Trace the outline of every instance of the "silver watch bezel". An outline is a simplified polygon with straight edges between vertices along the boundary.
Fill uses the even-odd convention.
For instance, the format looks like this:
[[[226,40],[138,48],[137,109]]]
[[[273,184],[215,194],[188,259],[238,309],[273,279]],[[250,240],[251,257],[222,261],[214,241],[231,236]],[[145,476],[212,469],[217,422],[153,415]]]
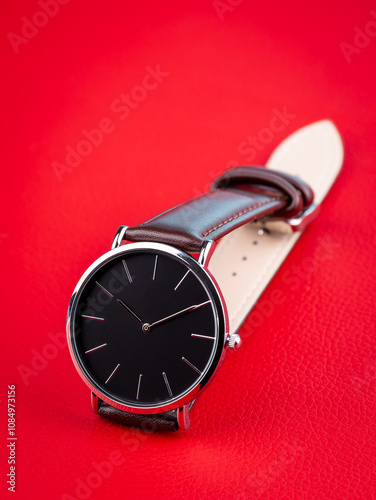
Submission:
[[[226,350],[226,341],[229,329],[229,325],[226,306],[220,290],[215,280],[208,269],[189,254],[172,246],[160,243],[150,242],[128,243],[112,249],[101,256],[85,271],[75,288],[69,303],[66,326],[68,347],[74,364],[80,376],[93,393],[106,403],[121,410],[132,413],[143,414],[163,413],[183,406],[195,400],[208,385],[212,381],[223,361]],[[87,282],[102,266],[121,255],[140,250],[155,250],[163,252],[183,261],[192,269],[206,287],[212,297],[218,334],[218,340],[212,360],[202,379],[192,388],[180,398],[173,401],[151,406],[138,406],[116,400],[109,397],[101,391],[100,387],[96,385],[94,379],[87,374],[76,351],[73,339],[74,335],[74,317],[80,296]]]

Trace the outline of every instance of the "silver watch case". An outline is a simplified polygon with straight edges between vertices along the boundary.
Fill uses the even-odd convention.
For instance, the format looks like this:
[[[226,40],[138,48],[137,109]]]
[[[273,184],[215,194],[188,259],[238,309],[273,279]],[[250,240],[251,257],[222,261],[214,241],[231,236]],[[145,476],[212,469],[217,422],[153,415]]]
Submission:
[[[117,232],[112,249],[99,258],[85,271],[74,290],[69,304],[66,327],[69,350],[74,364],[79,374],[94,396],[114,407],[127,412],[141,414],[152,414],[161,413],[183,407],[194,401],[212,381],[223,361],[226,350],[228,339],[229,324],[226,306],[219,287],[207,267],[211,255],[214,248],[213,242],[205,242],[203,246],[198,260],[189,254],[169,245],[151,242],[133,243],[126,243],[118,238]],[[139,250],[156,250],[164,252],[186,263],[206,287],[213,300],[218,337],[218,341],[210,364],[203,376],[196,385],[178,399],[160,405],[146,406],[129,405],[119,400],[111,398],[103,393],[95,381],[86,371],[76,351],[74,339],[75,334],[74,329],[76,308],[81,294],[84,287],[93,274],[105,264],[121,255]]]

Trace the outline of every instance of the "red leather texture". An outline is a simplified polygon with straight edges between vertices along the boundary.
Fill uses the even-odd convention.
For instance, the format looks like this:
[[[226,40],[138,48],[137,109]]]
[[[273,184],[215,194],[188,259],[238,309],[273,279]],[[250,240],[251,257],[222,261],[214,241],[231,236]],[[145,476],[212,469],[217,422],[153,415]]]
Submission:
[[[221,1],[165,2],[7,1],[1,2],[2,48],[2,141],[0,250],[1,254],[1,298],[0,497],[25,499],[204,499],[375,499],[376,413],[375,280],[375,173],[376,143],[374,139],[376,28],[375,4],[370,2],[279,2]],[[91,413],[89,393],[72,364],[65,341],[65,319],[69,298],[82,272],[108,248],[119,224],[135,225],[172,206],[209,189],[211,181],[231,165],[264,164],[275,145],[299,127],[324,118],[333,119],[343,136],[346,150],[345,165],[319,215],[303,235],[242,328],[243,346],[235,353],[229,352],[214,382],[192,408],[192,430],[160,435],[118,426]],[[8,492],[7,401],[7,385],[16,384],[16,494]]]

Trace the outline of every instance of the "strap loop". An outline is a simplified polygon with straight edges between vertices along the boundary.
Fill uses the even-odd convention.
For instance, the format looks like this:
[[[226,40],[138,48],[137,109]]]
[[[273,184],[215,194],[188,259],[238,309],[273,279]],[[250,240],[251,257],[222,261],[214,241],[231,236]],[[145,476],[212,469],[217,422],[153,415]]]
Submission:
[[[210,187],[211,191],[224,189],[225,190],[240,191],[265,192],[265,186],[273,190],[272,195],[281,195],[289,200],[288,205],[281,210],[274,213],[271,218],[288,218],[295,217],[312,204],[314,198],[314,194],[311,188],[304,182],[299,179],[288,174],[256,166],[240,166],[229,170],[213,181]]]

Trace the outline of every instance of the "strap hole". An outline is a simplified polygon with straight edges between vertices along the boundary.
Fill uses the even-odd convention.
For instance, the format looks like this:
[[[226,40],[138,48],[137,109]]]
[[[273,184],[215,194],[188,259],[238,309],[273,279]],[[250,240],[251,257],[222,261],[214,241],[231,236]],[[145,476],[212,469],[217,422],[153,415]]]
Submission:
[[[243,261],[247,260],[247,256],[243,256],[242,259]]]
[[[257,245],[259,243],[258,240],[254,240],[253,243],[253,245]]]
[[[237,274],[238,273],[234,272],[233,271],[232,276],[236,276]]]

